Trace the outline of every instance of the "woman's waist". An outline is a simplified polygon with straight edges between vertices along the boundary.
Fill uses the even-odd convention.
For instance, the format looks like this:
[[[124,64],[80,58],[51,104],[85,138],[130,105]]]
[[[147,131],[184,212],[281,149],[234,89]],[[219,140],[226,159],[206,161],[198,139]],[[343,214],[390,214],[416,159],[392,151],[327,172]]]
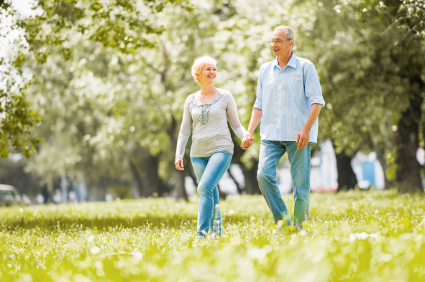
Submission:
[[[200,146],[203,147],[210,147],[225,146],[229,146],[233,147],[233,143],[229,132],[228,134],[222,134],[206,135],[199,136],[193,135],[192,138],[192,148]]]
[[[192,140],[194,141],[198,140],[223,139],[230,139],[231,141],[231,137],[229,129],[226,127],[225,129],[219,128],[211,128],[207,130],[203,129],[194,130],[192,133]]]

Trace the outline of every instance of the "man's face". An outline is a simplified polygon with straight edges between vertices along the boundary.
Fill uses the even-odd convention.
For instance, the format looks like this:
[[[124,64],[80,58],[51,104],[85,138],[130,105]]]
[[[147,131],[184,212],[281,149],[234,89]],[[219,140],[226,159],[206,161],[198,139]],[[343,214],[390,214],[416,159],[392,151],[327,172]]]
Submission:
[[[294,43],[294,40],[289,40],[289,42],[285,36],[285,35],[284,31],[278,30],[277,30],[273,32],[271,40],[271,48],[273,52],[273,55],[279,57],[283,55],[291,52],[291,49]]]

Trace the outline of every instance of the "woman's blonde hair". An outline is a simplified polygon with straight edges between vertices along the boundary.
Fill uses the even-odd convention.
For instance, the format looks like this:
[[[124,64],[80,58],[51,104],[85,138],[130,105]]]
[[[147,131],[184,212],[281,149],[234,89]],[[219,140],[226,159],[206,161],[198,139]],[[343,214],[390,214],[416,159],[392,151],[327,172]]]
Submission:
[[[196,83],[200,84],[199,80],[196,76],[196,74],[201,74],[201,72],[206,63],[213,63],[215,66],[217,63],[217,61],[209,56],[202,56],[204,57],[197,58],[192,66],[191,71],[191,73]]]

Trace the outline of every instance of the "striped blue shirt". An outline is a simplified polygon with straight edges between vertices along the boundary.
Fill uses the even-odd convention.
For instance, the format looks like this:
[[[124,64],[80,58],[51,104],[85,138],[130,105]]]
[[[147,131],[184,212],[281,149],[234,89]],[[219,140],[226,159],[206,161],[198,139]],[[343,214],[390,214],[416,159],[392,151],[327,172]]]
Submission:
[[[255,103],[254,108],[262,109],[263,115],[260,127],[261,140],[284,141],[296,141],[299,132],[305,124],[309,115],[312,104],[317,103],[325,105],[318,76],[315,67],[309,60],[296,57],[293,53],[286,67],[282,69],[279,68],[277,59],[262,65],[260,69]],[[317,142],[318,130],[318,121],[317,119],[310,131],[310,138],[309,142]]]

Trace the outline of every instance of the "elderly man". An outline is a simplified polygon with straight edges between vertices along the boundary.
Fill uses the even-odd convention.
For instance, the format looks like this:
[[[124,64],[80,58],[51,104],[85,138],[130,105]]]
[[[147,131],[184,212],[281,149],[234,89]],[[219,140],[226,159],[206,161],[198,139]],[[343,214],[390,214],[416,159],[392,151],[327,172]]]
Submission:
[[[290,215],[276,184],[276,168],[282,156],[287,152],[291,167],[291,175],[293,183],[294,197],[294,219],[295,225],[298,230],[302,229],[302,223],[308,219],[310,198],[310,168],[311,152],[310,143],[317,143],[318,127],[318,115],[325,102],[322,96],[320,84],[315,67],[309,60],[298,57],[291,51],[295,44],[294,33],[290,27],[280,26],[274,29],[270,42],[273,53],[276,59],[261,66],[259,74],[256,97],[249,126],[241,146],[244,150],[251,146],[253,138],[252,134],[261,120],[260,136],[261,142],[258,173],[257,177],[260,189],[273,215],[275,222],[279,227],[293,225]]]

